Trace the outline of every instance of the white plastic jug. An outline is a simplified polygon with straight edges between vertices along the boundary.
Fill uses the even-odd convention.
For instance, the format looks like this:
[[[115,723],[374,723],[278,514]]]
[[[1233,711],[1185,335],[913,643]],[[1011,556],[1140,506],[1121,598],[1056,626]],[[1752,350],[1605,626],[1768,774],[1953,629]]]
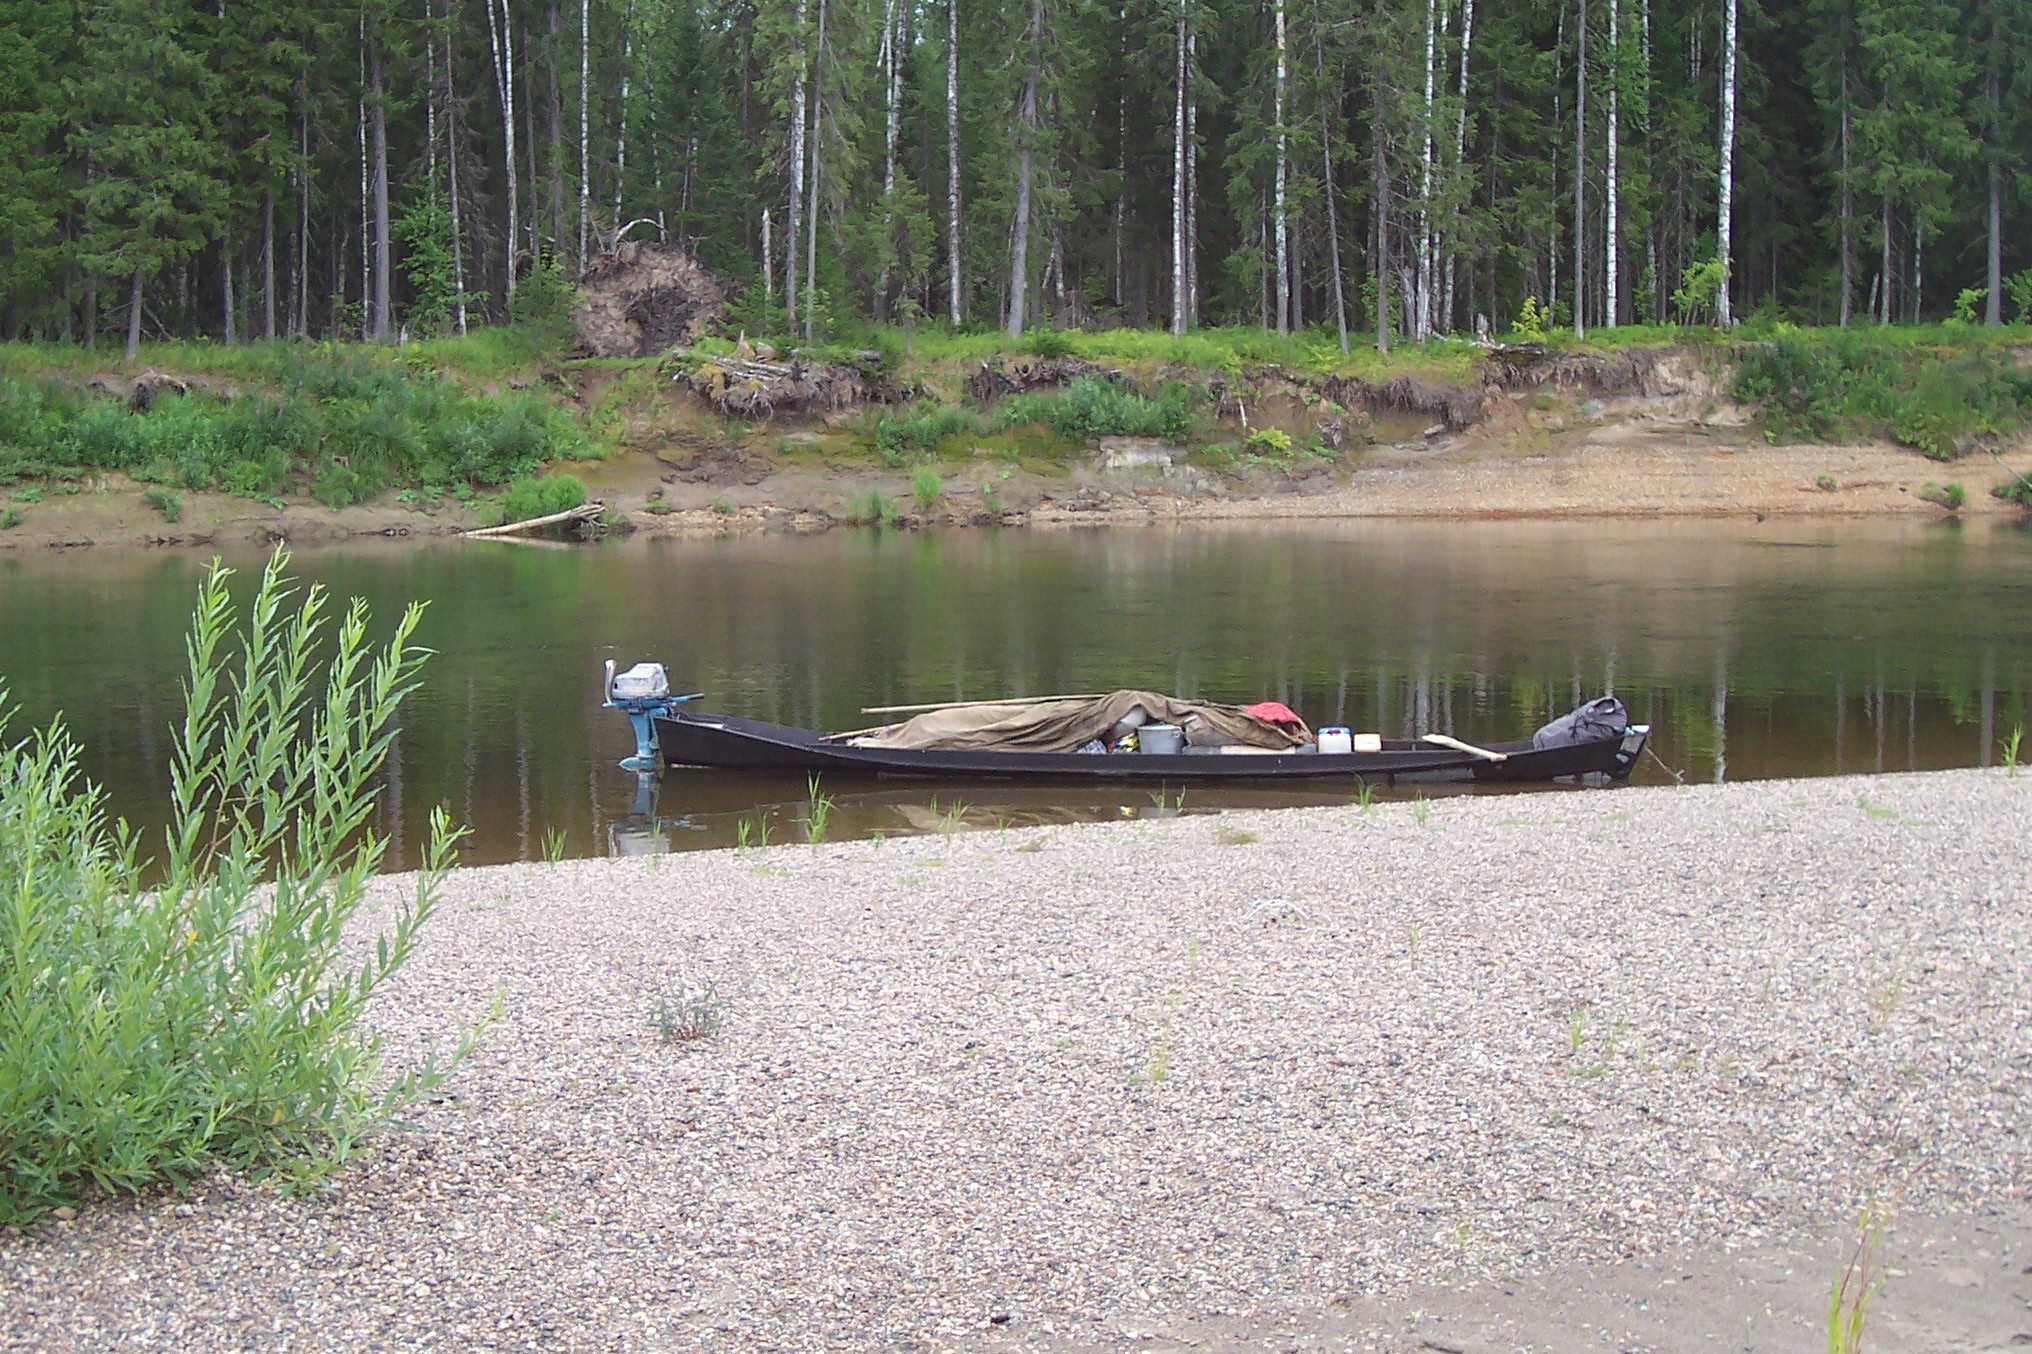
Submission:
[[[1317,733],[1318,752],[1322,755],[1339,755],[1349,753],[1352,749],[1352,737],[1351,730],[1345,727],[1322,727]]]

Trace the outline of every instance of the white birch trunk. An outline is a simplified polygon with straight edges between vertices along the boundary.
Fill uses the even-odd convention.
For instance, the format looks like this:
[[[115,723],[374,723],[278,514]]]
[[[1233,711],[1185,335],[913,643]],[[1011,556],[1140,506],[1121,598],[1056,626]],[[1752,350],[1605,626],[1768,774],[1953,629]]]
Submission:
[[[1020,139],[1016,204],[1013,225],[1008,291],[1007,334],[1013,341],[1023,334],[1028,286],[1027,254],[1034,157],[1033,139],[1036,128],[1042,10],[1042,0],[1033,0],[1031,17],[1026,36],[1029,53],[1028,68],[1018,111],[1018,135]]]
[[[792,333],[796,328],[800,224],[803,196],[807,69],[803,44],[807,10],[806,0],[797,0],[794,15],[792,54],[794,73],[789,153],[790,187],[786,216],[785,303],[787,324]]]
[[[890,252],[893,247],[893,204],[896,150],[899,133],[900,97],[897,10],[896,0],[885,0],[885,12],[877,63],[883,75],[886,105],[884,153],[882,231],[882,263],[873,298],[874,313],[878,319],[885,313],[890,272]]]
[[[378,31],[369,51],[371,106],[369,120],[373,178],[371,247],[373,282],[371,297],[371,337],[378,342],[388,342],[392,336],[390,217],[386,120]]]
[[[804,338],[808,343],[814,338],[816,295],[816,239],[818,227],[821,162],[821,132],[823,124],[823,74],[825,61],[827,0],[818,0],[812,71],[811,125],[809,135],[810,158],[806,228],[807,238],[804,278],[805,291]]]
[[[1852,156],[1847,44],[1845,39],[1841,56],[1839,126],[1841,171],[1839,232],[1841,291],[1839,314],[1840,327],[1847,328],[1851,323],[1854,262]]]
[[[1200,300],[1198,240],[1197,99],[1193,86],[1197,76],[1197,32],[1187,29],[1187,93],[1185,127],[1186,177],[1185,233],[1184,239],[1187,290],[1186,325],[1188,331],[1196,324]]]
[[[512,29],[508,29],[506,12],[507,0],[486,0],[497,87],[502,113],[505,154],[504,161],[507,195],[506,233],[504,239],[504,287],[506,299],[512,303],[515,287],[515,254],[517,246],[519,189],[517,181],[514,106]],[[501,12],[497,19],[496,6],[498,2]]]
[[[1285,103],[1287,72],[1286,16],[1284,0],[1274,0],[1274,22],[1276,51],[1274,113],[1276,143],[1275,156],[1273,218],[1275,230],[1276,328],[1280,336],[1290,333],[1289,307],[1291,287],[1288,228],[1286,217],[1287,139],[1285,124]]]
[[[1321,99],[1323,185],[1327,215],[1336,318],[1340,350],[1344,355],[1350,350],[1345,301],[1345,291],[1338,231],[1330,137],[1331,123],[1328,99]],[[1323,71],[1323,57],[1315,30],[1316,71],[1320,87],[1326,89]]]
[[[2001,222],[2002,174],[1997,152],[2002,138],[1998,112],[2001,106],[2001,78],[1993,69],[1990,83],[1992,155],[1989,170],[1988,228],[1987,237],[1985,325],[1994,327],[2002,324]]]
[[[761,229],[761,253],[763,277],[765,286],[765,306],[773,304],[773,274],[771,228],[771,211],[766,205],[762,210]]]
[[[1576,132],[1574,186],[1574,288],[1573,327],[1576,338],[1583,337],[1585,332],[1585,261],[1586,239],[1584,211],[1587,137],[1586,132],[1587,58],[1587,0],[1579,0],[1578,9],[1576,85]]]
[[[590,164],[589,117],[589,0],[581,0],[580,34],[579,137],[579,179],[577,237],[577,254],[580,270],[584,271],[588,261],[589,241]]]
[[[958,89],[958,35],[957,0],[947,0],[948,36],[947,65],[947,145],[948,157],[947,236],[949,271],[949,319],[955,327],[963,321],[962,263],[960,249],[961,181],[961,126]]]
[[[612,229],[618,232],[627,219],[622,212],[625,182],[628,130],[629,97],[632,73],[632,25],[634,5],[631,0],[624,18],[624,43],[622,57],[622,75],[619,88],[615,181],[613,198]],[[618,234],[614,241],[618,245]]]
[[[1474,25],[1474,0],[1464,0],[1462,39],[1457,91],[1458,104],[1454,148],[1454,172],[1459,173],[1465,162],[1465,140],[1468,87]],[[1443,320],[1446,332],[1453,332],[1455,272],[1455,258],[1449,251],[1446,262],[1445,299],[1443,309]]]
[[[1737,0],[1724,0],[1724,60],[1722,82],[1720,169],[1717,236],[1721,275],[1716,302],[1717,322],[1725,329],[1734,326],[1731,307],[1733,172],[1736,110],[1737,22]]]
[[[1651,74],[1652,58],[1650,15],[1650,0],[1642,0],[1641,10],[1642,28],[1641,38],[1643,125],[1646,158],[1651,154],[1653,132]],[[1651,314],[1654,323],[1661,323],[1664,315],[1664,290],[1658,267],[1656,211],[1654,207],[1645,233],[1646,269],[1651,280],[1652,298]]]
[[[1609,66],[1605,222],[1605,304],[1602,326],[1613,329],[1619,322],[1619,184],[1618,180],[1620,59],[1619,0],[1609,0]]]
[[[1431,194],[1433,173],[1433,129],[1436,51],[1436,0],[1426,0],[1423,126],[1423,144],[1421,162],[1419,218],[1419,239],[1412,334],[1414,342],[1423,342],[1429,337],[1432,306]]]

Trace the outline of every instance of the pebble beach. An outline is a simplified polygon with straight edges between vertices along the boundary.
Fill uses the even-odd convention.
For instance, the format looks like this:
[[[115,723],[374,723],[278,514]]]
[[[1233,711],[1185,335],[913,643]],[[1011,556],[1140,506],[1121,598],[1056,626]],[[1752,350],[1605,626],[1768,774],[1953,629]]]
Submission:
[[[392,1070],[415,1064],[499,1004],[499,1017],[444,1092],[383,1134],[323,1192],[302,1198],[227,1175],[140,1200],[87,1199],[75,1217],[0,1236],[0,1348],[258,1350],[1378,1349],[1681,1348],[1590,1321],[1584,1343],[1430,1332],[1389,1309],[1528,1303],[1579,1275],[1648,1275],[1811,1243],[1819,1266],[1871,1205],[1891,1211],[1890,1239],[1982,1234],[1986,1261],[2025,1243],[2032,1050],[2032,774],[1994,770],[1690,787],[1583,789],[1271,812],[1195,813],[1125,822],[460,871],[415,958],[373,1010]],[[1822,1349],[1828,1273],[1813,1268],[1798,1287],[1686,1308],[1687,1345],[1761,1349]],[[1922,1289],[1889,1279],[1879,1305],[1889,1348],[2006,1348],[2016,1328],[1976,1331],[1965,1344],[1897,1343]],[[2028,1331],[2022,1254],[1990,1284]]]

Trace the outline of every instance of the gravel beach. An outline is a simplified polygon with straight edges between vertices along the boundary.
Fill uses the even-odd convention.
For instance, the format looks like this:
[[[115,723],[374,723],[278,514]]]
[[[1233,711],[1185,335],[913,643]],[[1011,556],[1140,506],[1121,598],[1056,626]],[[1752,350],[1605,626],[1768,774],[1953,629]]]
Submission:
[[[720,1350],[1026,1348],[1816,1349],[1844,1237],[1871,1200],[1894,1208],[1872,1348],[2002,1349],[2028,1329],[2027,1127],[2032,1123],[2032,773],[1962,772],[1704,787],[1567,791],[1173,819],[468,871],[374,1018],[398,1068],[447,1043],[500,993],[502,1017],[449,1089],[312,1199],[220,1177],[180,1195],[86,1204],[76,1219],[0,1237],[0,1345],[6,1348]],[[657,1021],[693,1003],[717,1022],[706,1038],[669,1040]],[[1639,1325],[1670,1287],[1684,1319]],[[1741,1265],[1785,1268],[1765,1287]]]

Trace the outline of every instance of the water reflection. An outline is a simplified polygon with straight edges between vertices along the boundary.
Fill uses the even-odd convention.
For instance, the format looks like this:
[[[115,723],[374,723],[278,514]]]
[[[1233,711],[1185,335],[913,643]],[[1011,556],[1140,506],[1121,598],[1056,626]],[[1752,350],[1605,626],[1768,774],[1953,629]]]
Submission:
[[[1431,729],[1478,742],[1517,737],[1597,691],[1613,691],[1657,731],[1638,780],[1715,780],[1989,764],[2025,715],[2032,665],[2032,536],[2005,527],[1850,524],[1610,523],[1338,523],[1220,528],[634,541],[571,551],[457,543],[360,548],[300,554],[299,573],[371,600],[386,623],[411,596],[433,599],[420,637],[438,651],[390,761],[382,816],[403,860],[413,860],[435,803],[474,826],[469,861],[534,859],[553,830],[578,854],[627,854],[733,844],[742,817],[799,841],[808,790],[802,780],[677,771],[644,785],[614,765],[633,748],[625,719],[597,707],[600,664],[654,656],[711,708],[803,725],[859,726],[862,705],[1146,686],[1219,700],[1283,699],[1312,720],[1402,736]],[[0,561],[0,671],[32,721],[64,709],[117,813],[154,823],[167,800],[167,732],[180,707],[181,638],[201,557],[86,551]],[[834,784],[834,836],[985,828],[1164,812],[1143,790]],[[1192,790],[1187,808],[1346,800],[1346,791]]]

